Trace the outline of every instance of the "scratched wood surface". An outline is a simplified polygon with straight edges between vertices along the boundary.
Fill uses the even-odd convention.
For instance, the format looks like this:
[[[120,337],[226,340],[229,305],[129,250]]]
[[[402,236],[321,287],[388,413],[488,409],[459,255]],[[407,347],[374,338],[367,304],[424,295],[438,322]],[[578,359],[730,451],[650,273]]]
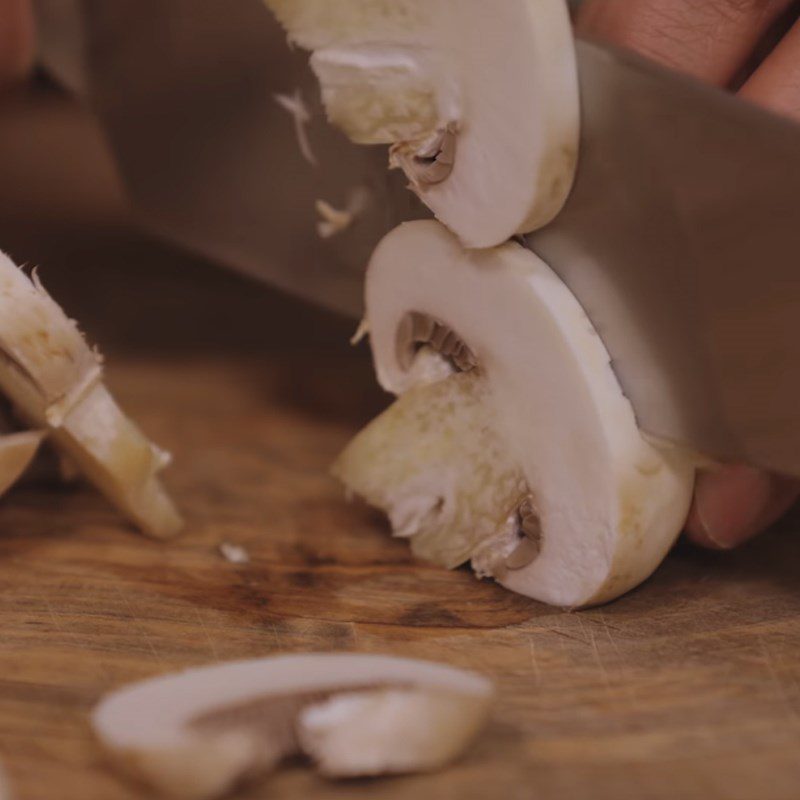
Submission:
[[[50,159],[38,192],[25,159],[0,137],[0,160],[6,154],[0,185],[0,243],[19,260],[40,264],[47,285],[110,355],[109,382],[150,435],[176,455],[168,480],[189,521],[183,537],[167,545],[133,533],[101,499],[86,489],[26,484],[0,501],[0,752],[19,800],[132,800],[148,794],[116,778],[92,738],[86,716],[103,693],[133,680],[192,665],[289,651],[332,650],[384,652],[435,659],[479,670],[497,680],[500,698],[490,729],[460,764],[438,775],[333,784],[296,765],[241,792],[240,798],[463,798],[779,800],[800,798],[800,542],[798,517],[736,554],[711,554],[680,546],[650,582],[605,608],[570,614],[517,597],[462,570],[449,573],[411,560],[405,543],[390,540],[380,516],[346,503],[326,467],[353,432],[387,401],[374,387],[366,354],[345,346],[352,326],[120,231],[118,194],[97,194],[98,172],[91,175],[89,200],[76,198],[84,160],[62,157],[58,147],[40,146],[33,160]],[[216,550],[223,540],[247,547],[250,564],[230,565]],[[72,215],[104,227],[78,236],[65,222],[64,201],[74,195]],[[82,128],[72,150],[95,146]],[[50,123],[40,131],[43,142],[56,135]],[[63,125],[56,143],[66,149]]]
[[[170,544],[152,542],[132,532],[102,500],[86,489],[28,485],[17,488],[0,503],[0,754],[22,800],[122,800],[148,796],[110,771],[88,729],[87,714],[103,693],[129,681],[188,666],[288,651],[327,650],[385,652],[440,660],[480,671],[496,679],[501,694],[491,728],[462,762],[446,772],[430,776],[332,784],[296,764],[240,793],[242,798],[479,798],[797,798],[800,794],[800,586],[796,578],[800,547],[796,518],[740,553],[712,554],[681,546],[645,586],[605,608],[570,614],[517,597],[464,571],[447,572],[412,560],[404,543],[391,540],[379,516],[346,502],[326,468],[350,435],[386,401],[374,388],[366,354],[343,344],[352,326],[190,261],[134,241],[124,244],[126,271],[115,267],[112,248],[95,239],[59,250],[44,278],[112,355],[109,382],[147,431],[176,455],[168,480],[189,521],[184,536]],[[238,567],[222,559],[216,548],[223,540],[245,546],[252,560]],[[27,242],[33,257],[41,261],[37,243]]]

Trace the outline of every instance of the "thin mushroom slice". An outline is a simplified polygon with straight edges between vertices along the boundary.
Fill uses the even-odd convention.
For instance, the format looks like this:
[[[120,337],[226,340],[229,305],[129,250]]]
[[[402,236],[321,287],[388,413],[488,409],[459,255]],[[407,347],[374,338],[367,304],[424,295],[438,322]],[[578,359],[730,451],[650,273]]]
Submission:
[[[199,668],[134,684],[107,696],[93,712],[92,724],[98,737],[120,765],[167,796],[197,800],[220,796],[243,780],[275,767],[283,758],[300,753],[309,756],[323,773],[334,778],[431,770],[444,766],[463,752],[487,720],[493,694],[491,682],[476,674],[429,662],[384,656],[345,654],[306,654],[278,656]]]
[[[45,435],[43,431],[24,431],[0,436],[0,495],[4,494],[18,479],[33,460]]]
[[[0,800],[12,800],[12,793],[9,787],[9,784],[6,777],[5,770],[0,763]]]
[[[417,554],[449,567],[470,559],[477,574],[492,577],[510,589],[551,604],[574,607],[611,600],[641,582],[657,567],[684,524],[692,492],[695,457],[674,447],[659,447],[642,437],[630,405],[617,382],[601,339],[569,290],[536,255],[513,242],[487,251],[465,251],[451,233],[434,221],[401,224],[378,245],[367,272],[366,311],[378,380],[400,398],[353,440],[334,467],[334,473],[356,494],[387,512],[396,534],[409,538]],[[420,380],[414,361],[431,357],[428,346],[411,350],[408,315],[425,315],[452,330],[471,355],[466,369],[443,371],[439,380]]]
[[[102,363],[99,354],[88,346],[77,326],[48,295],[35,275],[30,279],[6,256],[0,253],[0,390],[10,401],[17,416],[33,428],[44,431],[57,449],[64,454],[129,518],[149,534],[160,537],[172,535],[181,527],[181,519],[156,476],[169,460],[166,454],[153,445],[121,411],[102,382]]]
[[[391,165],[403,169],[413,190],[467,247],[489,247],[548,223],[562,208],[573,182],[578,147],[579,107],[574,47],[566,0],[506,0],[492,4],[488,14],[486,0],[336,0],[266,0],[294,43],[313,51],[310,64],[318,79],[329,120],[359,144],[390,144]]]

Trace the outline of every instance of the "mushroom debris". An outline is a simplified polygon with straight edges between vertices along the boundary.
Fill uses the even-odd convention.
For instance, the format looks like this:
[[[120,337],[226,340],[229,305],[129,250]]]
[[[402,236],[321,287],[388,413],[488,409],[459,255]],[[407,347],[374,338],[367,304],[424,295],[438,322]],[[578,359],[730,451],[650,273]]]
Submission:
[[[435,770],[462,754],[486,722],[494,692],[492,684],[480,675],[430,662],[375,655],[333,654],[307,654],[278,656],[193,669],[127,686],[104,699],[93,712],[92,724],[99,739],[121,767],[167,796],[197,800],[221,796],[243,781],[270,770],[288,756],[306,755],[324,775],[335,778]]]
[[[334,472],[352,492],[387,512],[396,535],[408,538],[417,555],[450,568],[470,560],[478,576],[490,576],[510,589],[552,604],[575,607],[611,600],[644,580],[659,564],[685,522],[692,493],[695,457],[674,447],[660,447],[641,436],[631,407],[615,378],[607,351],[583,310],[558,277],[533,253],[514,242],[484,251],[464,251],[455,236],[434,220],[401,224],[378,245],[367,272],[366,315],[378,380],[400,398],[356,437],[334,465]]]
[[[157,477],[170,456],[152,444],[122,412],[103,383],[101,356],[87,344],[76,325],[45,291],[35,272],[31,279],[6,256],[0,252],[0,391],[10,403],[13,421],[19,430],[0,433],[0,493],[8,489],[29,465],[43,440],[50,442],[67,464],[73,465],[143,531],[157,537],[167,537],[179,531],[181,519]]]
[[[287,111],[292,118],[296,137],[301,154],[308,164],[312,166],[317,166],[318,162],[312,149],[308,135],[307,128],[312,116],[304,100],[299,87],[291,94],[285,94],[277,93],[273,95],[275,102],[282,108]]]
[[[572,183],[577,155],[579,110],[577,80],[569,14],[566,0],[506,0],[491,4],[490,14],[484,0],[265,0],[287,31],[290,41],[312,52],[310,64],[318,79],[328,119],[358,144],[389,144],[391,166],[403,169],[413,190],[468,247],[491,247],[519,233],[529,232],[551,220],[562,207]]]

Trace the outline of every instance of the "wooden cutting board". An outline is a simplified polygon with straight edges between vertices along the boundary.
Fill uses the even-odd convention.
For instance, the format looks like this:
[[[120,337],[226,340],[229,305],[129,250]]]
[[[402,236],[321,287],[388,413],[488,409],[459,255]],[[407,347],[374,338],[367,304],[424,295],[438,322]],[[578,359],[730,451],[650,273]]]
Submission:
[[[151,434],[176,453],[170,482],[189,520],[185,535],[170,545],[148,541],[131,532],[104,503],[88,491],[24,489],[14,492],[0,508],[0,750],[21,798],[123,798],[143,796],[108,772],[86,726],[87,712],[102,694],[124,682],[191,665],[291,651],[332,650],[386,652],[441,660],[479,670],[497,679],[502,694],[493,727],[463,763],[441,775],[334,786],[295,768],[242,796],[517,797],[797,797],[800,793],[800,683],[796,522],[752,547],[727,556],[680,549],[647,585],[609,607],[569,614],[519,598],[462,570],[450,573],[412,561],[404,543],[390,540],[378,516],[346,503],[325,469],[354,428],[343,398],[358,385],[345,363],[308,373],[295,362],[207,360],[123,363],[111,373],[115,388]],[[246,567],[227,563],[216,550],[223,540],[245,546],[252,560]],[[338,385],[331,414],[322,410],[333,379]]]
[[[125,280],[93,238],[90,250],[70,249],[74,271],[50,272],[50,287],[117,357],[111,359],[110,381],[123,403],[156,441],[172,450],[176,459],[167,479],[189,522],[182,537],[168,544],[151,541],[132,531],[103,500],[84,488],[21,486],[0,502],[0,755],[20,800],[118,800],[149,795],[113,774],[91,736],[87,716],[102,694],[129,681],[189,666],[284,652],[326,650],[391,653],[433,659],[478,670],[496,679],[500,696],[492,726],[461,763],[437,775],[332,784],[296,764],[236,795],[243,798],[518,798],[594,800],[704,798],[779,800],[800,797],[800,541],[797,516],[741,552],[714,554],[680,546],[651,580],[621,600],[599,609],[569,614],[516,596],[463,570],[449,572],[414,561],[376,513],[347,503],[326,469],[345,442],[387,400],[374,389],[367,354],[343,346],[351,327],[242,283],[188,265],[127,244],[123,263],[136,263],[135,280]],[[217,550],[222,541],[246,547],[250,564],[229,564]],[[76,262],[95,264],[79,272]]]

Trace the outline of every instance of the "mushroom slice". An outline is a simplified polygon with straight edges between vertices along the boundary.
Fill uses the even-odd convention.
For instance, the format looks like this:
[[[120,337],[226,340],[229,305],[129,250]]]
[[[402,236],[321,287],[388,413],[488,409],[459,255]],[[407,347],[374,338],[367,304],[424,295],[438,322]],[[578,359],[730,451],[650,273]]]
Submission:
[[[656,568],[683,526],[692,493],[695,458],[672,446],[662,448],[644,438],[612,370],[608,353],[579,304],[559,278],[534,254],[513,242],[485,251],[465,251],[452,234],[433,220],[401,224],[376,249],[367,273],[366,311],[377,375],[383,388],[402,396],[353,440],[333,468],[349,489],[387,512],[397,534],[411,537],[412,548],[427,558],[449,567],[469,559],[479,575],[489,575],[512,590],[552,604],[573,607],[607,601],[640,583]],[[417,358],[429,359],[431,346],[420,341],[431,330],[433,339],[448,342],[450,371],[430,383],[431,369],[415,370]],[[442,326],[450,330],[454,339],[435,333]],[[454,363],[452,352],[461,353],[461,368]],[[418,321],[424,316],[436,322],[427,326]]]
[[[169,536],[181,527],[180,518],[157,478],[157,474],[168,461],[168,456],[148,441],[135,425],[123,414],[102,382],[101,358],[85,341],[76,325],[48,295],[35,275],[30,279],[6,256],[0,253],[0,390],[10,401],[18,417],[34,428],[45,432],[58,450],[67,456],[124,513],[146,532],[155,536]]]
[[[278,656],[199,668],[134,684],[109,695],[94,711],[92,723],[97,735],[122,766],[168,796],[184,798],[212,798],[227,792],[240,781],[271,768],[288,755],[303,753],[310,757],[325,775],[343,777],[432,770],[443,766],[464,751],[486,721],[493,695],[492,683],[476,674],[429,662],[374,655],[336,654],[306,654]]]
[[[34,458],[45,434],[41,431],[23,431],[16,433],[11,433],[0,436],[0,495],[4,494],[19,478]]]
[[[266,0],[295,43],[313,51],[310,64],[320,83],[328,119],[359,144],[391,144],[391,165],[404,169],[411,187],[467,247],[489,247],[548,223],[562,207],[571,188],[577,158],[579,111],[576,64],[566,0],[507,0],[492,4],[488,14],[486,0],[338,0]]]
[[[0,764],[0,800],[11,800],[12,795],[6,776],[4,768]]]

